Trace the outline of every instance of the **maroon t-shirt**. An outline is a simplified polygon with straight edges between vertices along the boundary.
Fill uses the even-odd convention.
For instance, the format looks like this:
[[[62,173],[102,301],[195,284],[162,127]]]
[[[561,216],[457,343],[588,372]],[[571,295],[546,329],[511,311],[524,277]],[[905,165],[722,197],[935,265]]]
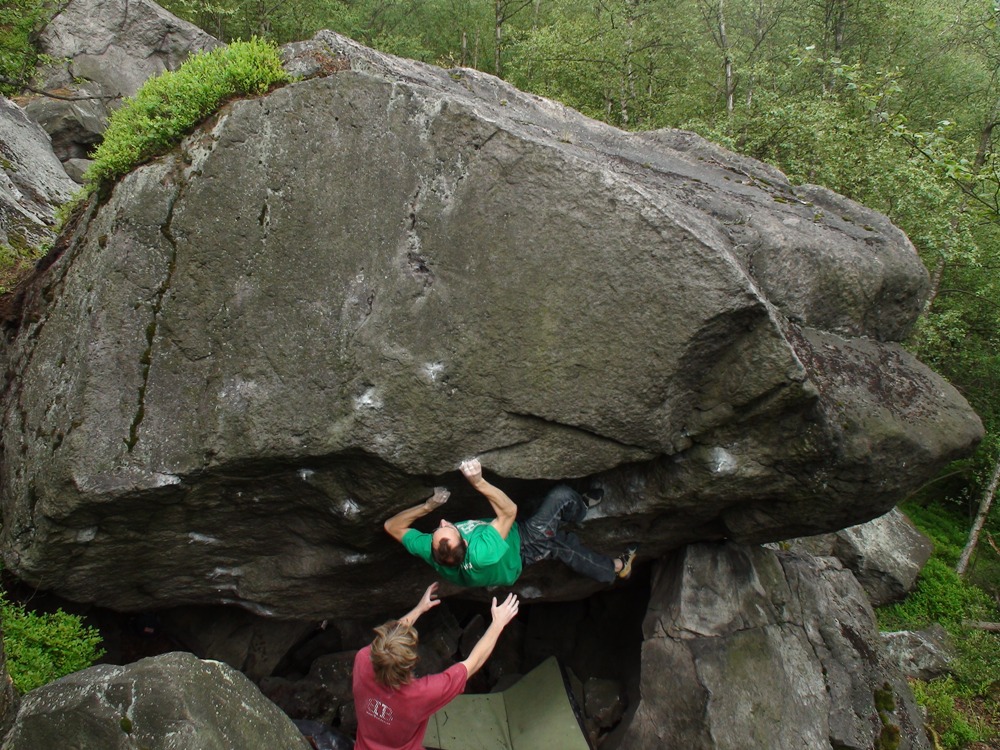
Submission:
[[[394,689],[385,687],[376,681],[370,655],[370,646],[362,649],[356,655],[353,672],[353,692],[358,725],[355,750],[422,750],[422,744],[429,718],[464,690],[468,677],[464,664],[458,663],[441,673],[420,678]]]

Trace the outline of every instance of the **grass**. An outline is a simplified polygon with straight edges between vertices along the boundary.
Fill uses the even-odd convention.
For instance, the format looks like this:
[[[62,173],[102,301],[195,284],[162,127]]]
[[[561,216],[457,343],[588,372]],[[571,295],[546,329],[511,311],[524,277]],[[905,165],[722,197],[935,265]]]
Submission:
[[[942,504],[904,506],[904,511],[919,528],[934,541],[935,552],[921,573],[916,587],[903,601],[877,610],[879,623],[882,630],[922,629],[933,623],[940,623],[950,635],[957,654],[951,674],[926,682],[912,681],[916,700],[927,710],[929,728],[938,747],[948,750],[991,747],[1000,737],[1000,634],[968,628],[963,624],[969,620],[997,622],[1000,618],[1000,607],[980,586],[957,577],[954,568],[967,534],[965,518]]]
[[[200,122],[217,110],[225,102],[241,96],[264,94],[274,86],[288,81],[277,48],[268,42],[253,39],[192,56],[177,71],[167,72],[146,81],[136,94],[112,115],[102,143],[96,150],[86,176],[87,185],[93,189],[123,176],[139,165],[171,149]]]
[[[12,290],[19,280],[32,270],[37,259],[44,255],[48,248],[44,246],[35,248],[27,248],[20,250],[7,245],[0,245],[0,295],[6,294]]]

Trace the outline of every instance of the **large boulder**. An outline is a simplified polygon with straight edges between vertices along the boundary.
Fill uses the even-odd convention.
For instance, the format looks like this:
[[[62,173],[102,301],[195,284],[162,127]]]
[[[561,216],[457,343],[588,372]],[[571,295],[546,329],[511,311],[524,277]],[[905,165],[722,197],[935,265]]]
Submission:
[[[36,689],[25,695],[13,727],[2,744],[2,750],[33,750],[62,747],[97,748],[104,750],[129,750],[139,747],[149,750],[226,750],[230,748],[272,748],[309,750],[310,745],[288,717],[262,695],[246,676],[219,662],[202,661],[189,654],[176,652],[122,666],[100,665],[78,672]]]
[[[49,137],[38,125],[30,120],[18,105],[0,96],[0,245],[23,251],[52,241],[55,235],[56,209],[68,200],[77,187],[67,174],[54,154]]]
[[[41,86],[51,89],[69,87],[86,80],[99,87],[100,91],[88,90],[88,95],[121,98],[134,95],[145,80],[168,70],[176,70],[190,54],[220,46],[219,41],[199,28],[175,16],[150,0],[69,0],[38,36],[39,50],[54,61],[39,72]]]
[[[164,72],[175,70],[192,54],[219,46],[219,41],[197,27],[175,16],[149,0],[69,0],[38,36],[38,48],[52,62],[39,69],[37,87],[53,95],[33,97],[26,105],[27,113],[51,135],[56,153],[62,161],[85,158],[101,139],[110,114],[125,97],[133,96],[147,79]]]
[[[924,630],[916,631],[899,631],[885,632],[881,634],[886,651],[895,662],[899,664],[902,671],[907,677],[927,681],[949,673],[953,662],[956,657],[956,651],[949,635],[940,624],[934,624]]]
[[[833,750],[863,750],[874,747],[929,748],[920,714],[909,687],[896,664],[883,653],[873,611],[856,579],[835,560],[730,544],[689,546],[657,569],[643,632],[641,701],[619,746],[637,750],[679,746],[691,750],[742,750],[746,748]]]
[[[650,557],[688,542],[725,538],[758,543],[834,530],[875,518],[982,437],[982,425],[959,393],[896,344],[919,313],[929,281],[910,243],[885,217],[818,187],[793,188],[780,172],[681,131],[628,134],[473,70],[448,71],[376,53],[324,31],[312,42],[287,49],[290,66],[320,74],[256,99],[231,102],[172,153],[129,174],[102,203],[87,206],[11,332],[2,444],[3,549],[8,567],[35,585],[126,611],[189,603],[237,603],[261,614],[318,619],[407,605],[431,575],[382,532],[382,520],[428,495],[433,484],[451,485],[450,516],[482,516],[490,508],[454,468],[472,454],[525,508],[555,480],[602,481],[606,496],[580,532],[586,542],[609,553],[636,539]],[[519,590],[533,599],[568,595],[564,580],[543,564],[528,571]]]
[[[100,142],[107,127],[112,99],[102,97],[100,87],[97,83],[83,82],[70,88],[62,88],[59,97],[37,95],[25,103],[26,114],[46,131],[52,139],[52,149],[59,160],[64,163],[82,160],[88,161],[93,150]]]
[[[886,514],[873,520],[832,533],[792,540],[787,546],[793,550],[821,556],[833,555],[855,574],[875,607],[903,599],[912,589],[922,568],[933,552],[933,542],[920,532],[899,509],[895,508]]]

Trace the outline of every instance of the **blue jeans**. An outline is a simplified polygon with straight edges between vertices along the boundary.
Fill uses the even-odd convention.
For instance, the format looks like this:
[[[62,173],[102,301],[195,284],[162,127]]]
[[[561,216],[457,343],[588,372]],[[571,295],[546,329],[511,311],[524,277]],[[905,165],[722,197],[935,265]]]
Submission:
[[[559,529],[561,523],[579,523],[586,515],[588,508],[580,494],[566,485],[559,485],[550,490],[533,516],[525,521],[518,521],[521,538],[521,552],[522,562],[525,567],[545,559],[559,559],[576,572],[604,583],[611,583],[617,578],[613,558],[597,553],[584,546],[576,535]]]

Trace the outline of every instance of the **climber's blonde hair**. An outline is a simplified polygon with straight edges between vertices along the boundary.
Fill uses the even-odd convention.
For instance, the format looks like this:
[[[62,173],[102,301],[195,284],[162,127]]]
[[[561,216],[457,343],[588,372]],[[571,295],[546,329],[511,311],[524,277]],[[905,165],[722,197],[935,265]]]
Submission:
[[[395,689],[411,681],[414,668],[418,660],[417,650],[418,634],[415,628],[400,621],[391,621],[375,628],[376,637],[372,643],[370,654],[376,680],[385,687]]]

